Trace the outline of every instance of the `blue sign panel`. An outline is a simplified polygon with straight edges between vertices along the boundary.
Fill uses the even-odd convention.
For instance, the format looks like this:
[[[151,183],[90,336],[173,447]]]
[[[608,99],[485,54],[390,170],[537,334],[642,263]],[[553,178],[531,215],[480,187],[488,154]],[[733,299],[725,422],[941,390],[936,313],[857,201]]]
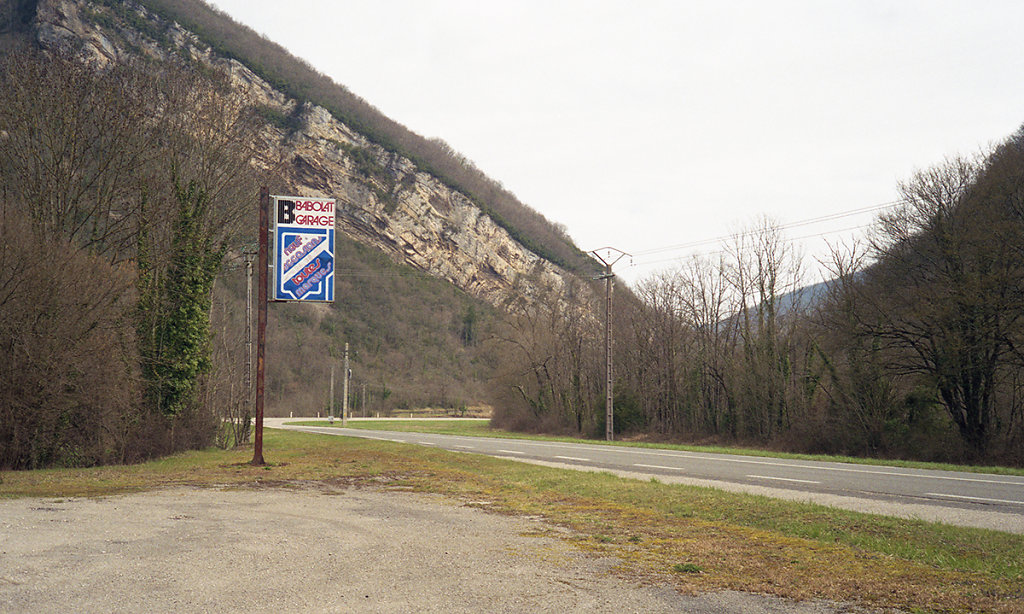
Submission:
[[[275,267],[273,301],[334,301],[335,200],[301,197],[274,196],[275,235]]]

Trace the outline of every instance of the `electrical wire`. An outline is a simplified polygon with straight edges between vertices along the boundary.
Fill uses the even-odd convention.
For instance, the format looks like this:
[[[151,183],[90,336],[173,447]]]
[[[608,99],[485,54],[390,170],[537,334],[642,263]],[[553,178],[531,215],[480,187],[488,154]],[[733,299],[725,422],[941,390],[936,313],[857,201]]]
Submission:
[[[862,214],[890,209],[905,203],[904,199],[838,212],[804,220],[800,220],[776,226],[780,230],[786,230],[835,220]],[[732,239],[755,235],[761,231],[754,229],[730,235],[688,242],[674,245],[636,251],[632,252],[634,256],[643,256],[678,250],[689,249],[705,245],[718,243]]]
[[[729,235],[638,251],[634,252],[626,268],[634,268],[681,261],[691,256],[692,252],[688,254],[637,262],[633,258],[658,254],[671,251],[690,250],[708,245],[720,244],[726,241],[753,236],[759,233],[760,229],[753,229]],[[857,215],[890,209],[905,203],[904,199],[837,212],[775,226],[778,230],[787,230],[845,218]],[[340,268],[335,270],[335,277],[349,279],[393,279],[410,278],[433,279],[437,277],[427,272],[418,270],[388,272],[366,271],[354,271]],[[849,232],[868,228],[872,224],[866,224],[802,236],[780,239],[785,243],[792,243],[839,233]],[[708,251],[700,251],[705,255],[716,255],[726,253],[726,248],[720,248]],[[224,268],[241,268],[241,265],[230,265]]]
[[[792,237],[780,239],[782,243],[793,243],[810,239],[818,238],[834,234],[866,229],[872,226],[872,224],[864,224],[856,226],[807,235],[799,237]],[[694,254],[690,253],[685,255],[669,257],[651,261],[633,262],[631,261],[628,267],[633,268],[647,266],[669,262],[676,262],[684,260]],[[709,251],[700,252],[706,255],[717,255],[727,253],[727,248],[722,247]],[[716,241],[721,242],[729,239],[733,237],[725,237]],[[744,233],[739,236],[746,236],[751,233]],[[709,243],[713,240],[708,240],[701,243]]]

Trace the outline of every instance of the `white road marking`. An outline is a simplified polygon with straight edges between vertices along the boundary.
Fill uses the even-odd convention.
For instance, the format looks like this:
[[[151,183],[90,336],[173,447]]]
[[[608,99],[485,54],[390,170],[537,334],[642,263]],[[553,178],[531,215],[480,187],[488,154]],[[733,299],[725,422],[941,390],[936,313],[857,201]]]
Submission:
[[[643,464],[637,463],[633,466],[644,468],[657,469],[670,470],[682,472],[686,470],[676,467],[672,467],[666,466]]]
[[[366,438],[381,441],[387,441],[397,443],[408,443],[404,440],[382,437],[378,437],[366,436],[362,438]]]
[[[508,450],[498,449],[497,452],[506,454],[521,455],[525,454],[524,452],[512,450]]]
[[[644,451],[641,453],[650,455],[712,460],[727,462],[760,465],[801,468],[827,471],[868,474],[931,479],[1021,486],[1024,482],[1001,479],[967,478],[954,476],[933,475],[871,469],[822,466],[818,465],[754,460],[747,458],[726,458],[719,456],[711,456],[682,452],[666,452]]]
[[[563,456],[555,455],[554,458],[564,460],[569,460],[583,462],[591,462],[590,459],[577,457],[567,456]]]
[[[957,499],[980,502],[1001,503],[1017,505],[1024,505],[1024,501],[1014,500],[1007,500],[986,498],[966,496],[941,493],[924,493],[928,496],[932,496]]]
[[[770,476],[754,475],[746,475],[747,478],[761,479],[782,481],[798,483],[815,484],[820,484],[820,482],[816,481],[797,479],[777,477]]]

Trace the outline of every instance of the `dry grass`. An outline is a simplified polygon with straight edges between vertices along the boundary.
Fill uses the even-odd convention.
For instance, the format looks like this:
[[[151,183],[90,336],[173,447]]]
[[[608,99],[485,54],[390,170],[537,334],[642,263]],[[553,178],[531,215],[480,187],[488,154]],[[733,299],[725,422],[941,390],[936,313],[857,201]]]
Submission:
[[[267,430],[265,456],[272,464],[264,468],[247,465],[252,450],[196,452],[138,466],[4,473],[0,496],[92,496],[177,485],[263,487],[315,482],[331,485],[380,485],[442,494],[496,512],[543,516],[548,522],[572,529],[568,538],[585,550],[621,558],[621,573],[672,584],[684,591],[744,590],[798,599],[818,598],[852,602],[873,607],[923,611],[1024,612],[1024,536],[878,517],[744,495],[523,464],[505,460],[390,443]]]

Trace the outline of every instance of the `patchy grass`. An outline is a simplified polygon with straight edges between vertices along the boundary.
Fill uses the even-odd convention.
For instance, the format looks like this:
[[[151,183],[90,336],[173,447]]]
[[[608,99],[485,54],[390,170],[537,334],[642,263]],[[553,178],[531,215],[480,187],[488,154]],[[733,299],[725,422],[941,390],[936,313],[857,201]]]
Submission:
[[[508,431],[490,427],[488,419],[440,419],[401,420],[349,420],[347,428],[404,432],[418,432],[451,435],[531,440],[674,450],[701,453],[728,454],[826,462],[839,462],[883,466],[1024,476],[1024,468],[989,466],[968,466],[926,462],[827,455],[813,455],[781,452],[759,449],[716,446],[704,446],[668,443],[656,443],[626,440],[609,442],[602,440],[549,436]],[[306,420],[287,424],[324,427],[341,427],[341,421],[331,424],[324,420]]]
[[[624,479],[605,473],[588,473],[538,466],[496,458],[386,442],[267,430],[265,437],[266,468],[250,466],[251,450],[192,452],[137,466],[3,473],[0,497],[33,496],[45,497],[96,496],[181,485],[254,487],[287,486],[302,483],[375,485],[442,494],[488,510],[537,516],[572,530],[568,539],[582,549],[621,559],[620,573],[672,583],[682,591],[745,590],[798,599],[818,598],[919,611],[964,611],[1023,612],[1024,604],[1024,536],[881,517],[817,506],[695,487]]]

